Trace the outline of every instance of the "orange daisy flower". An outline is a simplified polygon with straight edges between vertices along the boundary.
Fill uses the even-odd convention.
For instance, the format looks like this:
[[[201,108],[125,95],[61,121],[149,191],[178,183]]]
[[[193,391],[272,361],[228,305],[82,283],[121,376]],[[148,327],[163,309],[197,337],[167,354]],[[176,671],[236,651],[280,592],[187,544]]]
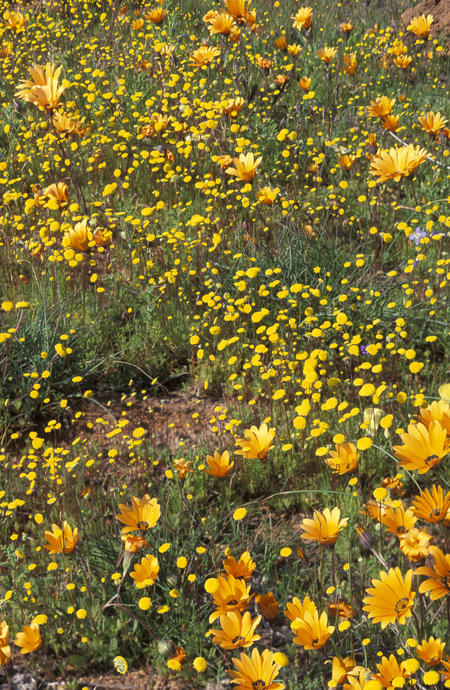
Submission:
[[[411,616],[414,600],[416,593],[411,590],[411,586],[413,571],[409,569],[403,578],[401,570],[397,567],[390,569],[388,573],[381,571],[379,580],[373,578],[372,583],[373,587],[366,589],[368,596],[363,599],[364,605],[363,610],[367,612],[369,617],[373,619],[373,623],[380,623],[383,630],[388,624],[398,622],[404,626],[406,618]]]
[[[411,470],[417,470],[420,474],[424,474],[441,461],[448,454],[448,442],[446,436],[446,430],[444,430],[438,421],[434,421],[429,424],[428,430],[423,423],[413,424],[409,424],[407,433],[400,434],[401,436],[404,446],[393,446],[394,454],[400,460],[399,464],[404,467]]]
[[[328,507],[322,512],[318,511],[314,511],[314,519],[304,519],[302,523],[302,530],[301,537],[308,540],[316,541],[319,543],[327,545],[334,545],[337,540],[338,534],[347,524],[349,518],[340,519],[340,509],[335,506],[331,512]]]
[[[425,566],[416,569],[415,574],[429,577],[419,585],[419,593],[430,592],[430,600],[437,600],[447,595],[450,591],[450,554],[444,554],[437,546],[431,546],[429,550],[434,560],[434,569]]]

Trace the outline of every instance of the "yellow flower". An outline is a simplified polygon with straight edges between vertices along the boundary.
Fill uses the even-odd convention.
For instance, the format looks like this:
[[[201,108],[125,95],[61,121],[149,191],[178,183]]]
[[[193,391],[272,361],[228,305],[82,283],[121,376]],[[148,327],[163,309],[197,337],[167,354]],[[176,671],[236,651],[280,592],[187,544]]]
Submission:
[[[419,593],[430,592],[430,599],[434,601],[443,597],[450,593],[450,554],[444,554],[437,546],[430,546],[429,550],[434,560],[434,569],[427,567],[421,567],[416,569],[415,574],[429,577],[419,585]]]
[[[347,524],[349,518],[340,519],[340,509],[335,506],[331,512],[328,507],[322,512],[315,510],[313,519],[305,518],[301,524],[303,531],[300,536],[305,539],[314,541],[326,545],[334,545],[337,540],[338,534]]]
[[[145,18],[151,22],[157,25],[161,24],[167,14],[167,10],[160,7],[151,10],[144,15]]]
[[[440,638],[435,639],[432,635],[428,640],[422,640],[422,643],[416,647],[415,652],[420,659],[431,666],[435,666],[440,664],[442,660],[445,642],[442,642]]]
[[[434,20],[433,16],[429,13],[426,17],[423,13],[422,15],[413,18],[407,28],[410,31],[415,35],[420,38],[427,38],[430,33],[431,25]]]
[[[85,133],[85,130],[79,120],[75,117],[71,117],[63,112],[55,111],[52,117],[52,123],[55,130],[61,135],[66,137],[71,136],[76,136],[83,137]]]
[[[393,501],[391,505],[386,504],[380,518],[380,522],[385,525],[389,532],[398,536],[399,536],[412,529],[417,519],[413,514],[412,509],[405,509],[401,501]]]
[[[140,589],[144,587],[153,585],[159,573],[159,565],[158,560],[153,554],[149,554],[142,558],[140,564],[135,563],[133,572],[130,573],[130,577],[134,579],[136,586]]]
[[[62,67],[55,68],[53,64],[47,63],[44,69],[39,64],[29,68],[29,72],[31,76],[31,80],[22,80],[16,92],[16,96],[21,99],[34,104],[34,105],[43,107],[49,110],[56,108],[59,103],[59,99],[65,90],[65,87],[58,84],[58,80]]]
[[[287,601],[287,610],[283,611],[289,620],[293,621],[298,618],[304,618],[306,612],[313,614],[318,611],[317,610],[316,604],[312,601],[308,595],[306,595],[302,603],[297,597],[294,597],[292,603]]]
[[[355,445],[350,442],[346,443],[338,444],[335,445],[336,451],[330,450],[329,453],[329,457],[325,458],[325,461],[335,474],[343,475],[356,469],[358,460],[358,452]]]
[[[343,690],[384,690],[382,685],[379,680],[371,679],[370,669],[359,666],[355,666],[353,670],[348,673],[347,682],[343,685]]]
[[[234,465],[234,461],[230,463],[230,456],[227,450],[221,454],[217,451],[214,452],[214,456],[208,455],[206,457],[206,461],[209,468],[205,468],[205,472],[213,476],[220,478],[226,476],[230,471]]]
[[[351,155],[346,154],[342,154],[338,159],[338,162],[341,167],[346,170],[348,170],[353,166],[355,159],[355,157]]]
[[[442,428],[438,421],[434,421],[429,424],[428,430],[423,423],[413,424],[409,424],[408,429],[408,433],[401,434],[401,438],[404,444],[403,446],[393,446],[394,453],[400,465],[410,470],[416,470],[421,474],[428,472],[431,468],[440,463],[443,458],[447,455],[449,446],[446,436],[446,430]]]
[[[400,536],[400,549],[404,555],[406,555],[411,562],[417,562],[423,560],[429,553],[429,543],[432,539],[432,536],[425,531],[414,527]]]
[[[86,218],[77,223],[66,232],[63,238],[62,245],[67,248],[72,247],[77,250],[83,252],[87,251],[93,238],[92,232],[90,230],[87,225],[88,219]]]
[[[354,669],[355,665],[355,661],[349,657],[342,658],[340,657],[334,656],[332,660],[332,680],[336,685],[340,685],[344,683],[347,679],[348,673]]]
[[[383,150],[373,157],[371,162],[370,169],[371,174],[378,176],[377,183],[382,183],[392,179],[398,182],[403,177],[408,176],[416,171],[417,167],[426,159],[428,151],[417,146],[416,148],[411,144],[403,147],[393,147],[389,150]]]
[[[42,197],[47,199],[45,206],[50,209],[54,210],[60,208],[64,208],[68,203],[68,188],[66,184],[61,182],[51,184],[42,191],[41,196]]]
[[[236,690],[284,690],[285,684],[273,681],[278,674],[281,667],[273,661],[273,652],[266,649],[260,654],[257,649],[253,649],[251,657],[244,653],[241,654],[240,659],[236,658],[232,660],[236,670],[227,671],[231,678],[231,683],[236,685]]]
[[[234,26],[234,18],[229,14],[224,12],[216,14],[209,22],[208,30],[212,35],[216,34],[229,35]]]
[[[210,629],[208,634],[213,635],[213,642],[217,644],[224,649],[231,650],[240,647],[248,647],[261,638],[260,635],[255,634],[255,630],[261,619],[261,614],[252,620],[251,615],[247,610],[242,617],[240,611],[230,611],[220,616],[219,620],[222,629]]]
[[[32,623],[28,626],[24,626],[23,632],[16,633],[15,644],[21,648],[20,654],[25,654],[30,653],[41,647],[42,642],[38,624]]]
[[[299,8],[295,15],[291,17],[294,21],[292,25],[296,29],[300,30],[303,28],[307,29],[310,28],[312,20],[312,8],[308,6],[304,6]]]
[[[131,553],[135,553],[145,546],[149,546],[147,540],[141,535],[126,534],[122,534],[121,539],[124,543],[125,551]]]
[[[238,579],[231,575],[226,576],[217,576],[217,588],[212,594],[216,608],[216,611],[209,615],[209,622],[211,623],[222,615],[230,611],[235,610],[243,611],[248,606],[250,599],[250,588],[243,579]]]
[[[291,623],[291,627],[295,634],[293,641],[296,644],[303,646],[306,650],[315,649],[320,649],[327,641],[336,628],[333,626],[328,626],[328,618],[326,613],[322,611],[320,618],[317,610],[313,613],[306,611],[303,618],[297,618]]]
[[[411,590],[411,586],[413,571],[409,569],[403,578],[400,568],[390,568],[388,573],[381,571],[379,580],[375,579],[372,580],[372,587],[366,589],[368,596],[363,599],[364,606],[363,610],[367,612],[369,617],[373,619],[373,623],[380,623],[383,630],[391,623],[398,621],[401,625],[405,624],[406,618],[411,616],[415,594],[417,593]]]
[[[256,171],[262,160],[261,156],[255,160],[253,152],[245,154],[240,154],[239,158],[234,158],[233,161],[235,167],[230,167],[226,169],[226,174],[233,175],[244,181],[249,182],[254,178]]]
[[[62,530],[57,524],[52,524],[52,531],[45,531],[45,538],[49,542],[43,546],[51,554],[56,554],[63,553],[68,554],[72,552],[77,544],[78,536],[78,529],[76,528],[72,529],[68,523],[64,520]]]
[[[395,104],[395,99],[390,99],[386,96],[382,96],[373,101],[371,101],[370,106],[367,107],[367,112],[369,116],[383,118],[390,114]]]
[[[241,97],[237,97],[235,98],[230,98],[223,104],[221,109],[223,113],[229,116],[236,116],[241,110],[245,103],[244,99]],[[232,161],[232,158],[230,157],[229,165]]]
[[[251,3],[251,0],[225,0],[225,6],[228,12],[236,19],[241,20],[247,18],[248,9]]]
[[[11,650],[9,644],[9,627],[5,621],[0,621],[0,666],[6,665],[10,662],[11,658]]]
[[[127,526],[121,529],[123,534],[134,531],[145,531],[155,526],[159,519],[161,514],[160,506],[156,498],[151,498],[147,493],[141,500],[136,497],[132,497],[132,505],[131,510],[126,504],[119,504],[120,513],[116,516],[118,520]]]
[[[374,673],[372,678],[381,682],[383,688],[387,688],[393,690],[397,687],[403,687],[403,685],[395,684],[393,682],[396,678],[405,680],[413,675],[419,667],[419,663],[414,659],[408,659],[399,663],[392,653],[389,658],[383,656],[380,663],[377,666],[378,673]]]
[[[191,54],[191,65],[195,67],[200,67],[205,66],[211,63],[215,57],[220,56],[220,49],[216,47],[201,46]]]
[[[337,49],[333,47],[324,46],[324,47],[318,50],[317,52],[317,56],[326,64],[332,63],[331,62],[337,53]]]
[[[405,55],[399,55],[393,59],[394,64],[402,69],[406,69],[411,63],[413,59],[409,56]]]
[[[354,28],[352,23],[350,22],[344,22],[339,25],[340,30],[345,34],[349,34],[353,29]]]
[[[251,428],[244,431],[244,438],[238,439],[237,438],[236,443],[241,448],[235,451],[236,455],[241,455],[248,459],[254,459],[258,458],[262,460],[266,459],[267,454],[271,447],[275,436],[275,430],[267,428],[267,424],[263,423],[258,429],[254,424]]]
[[[428,428],[432,421],[438,421],[442,427],[446,430],[448,436],[450,436],[450,404],[442,400],[434,401],[428,406],[420,410],[420,417],[419,421],[423,423]]]
[[[267,186],[265,186],[258,191],[257,196],[258,201],[266,205],[271,206],[278,195],[279,191],[279,188],[274,188]]]
[[[223,567],[228,575],[232,575],[236,578],[242,578],[247,581],[251,576],[256,567],[256,563],[253,561],[249,552],[245,550],[241,555],[238,562],[233,556],[229,556],[223,560]]]
[[[422,491],[412,499],[414,515],[419,518],[427,522],[432,524],[448,520],[450,520],[450,491],[444,495],[444,490],[440,485],[433,484],[431,488],[431,493],[427,488]]]

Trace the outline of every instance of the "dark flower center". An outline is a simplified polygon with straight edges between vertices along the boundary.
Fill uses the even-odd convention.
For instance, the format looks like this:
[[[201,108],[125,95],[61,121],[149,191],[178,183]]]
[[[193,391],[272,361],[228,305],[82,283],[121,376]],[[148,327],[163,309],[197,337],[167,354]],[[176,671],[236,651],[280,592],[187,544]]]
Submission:
[[[409,602],[409,598],[406,597],[401,599],[395,604],[395,610],[398,615],[400,615],[405,611],[408,606]]]
[[[263,690],[267,687],[265,681],[261,680],[258,680],[253,683],[253,689],[256,690]]]
[[[137,529],[140,530],[147,530],[149,525],[148,526],[148,522],[144,521],[141,521],[137,523]]]
[[[429,455],[425,460],[425,464],[430,464],[435,460],[439,460],[439,456],[437,455]]]

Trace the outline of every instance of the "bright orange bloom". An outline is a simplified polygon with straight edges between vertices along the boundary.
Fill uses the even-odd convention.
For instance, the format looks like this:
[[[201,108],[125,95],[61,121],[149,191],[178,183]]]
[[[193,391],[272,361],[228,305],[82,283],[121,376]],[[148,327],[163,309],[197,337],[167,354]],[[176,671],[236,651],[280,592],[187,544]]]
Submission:
[[[153,585],[159,573],[159,565],[158,560],[153,554],[149,554],[142,558],[140,564],[135,563],[133,572],[130,573],[130,577],[134,579],[136,586],[140,589],[144,587]]]
[[[407,28],[410,31],[415,35],[420,38],[426,38],[430,35],[431,25],[434,20],[433,16],[429,13],[426,17],[423,13],[422,15],[413,18]]]
[[[386,506],[381,516],[380,522],[385,525],[389,532],[398,536],[412,529],[417,520],[410,508],[405,509],[401,501],[393,501],[391,505]]]
[[[67,231],[64,235],[62,243],[63,247],[69,248],[71,247],[79,251],[84,252],[88,250],[93,240],[93,235],[88,226],[88,219],[86,218],[77,223]]]
[[[329,453],[329,457],[325,458],[325,461],[335,474],[343,475],[356,469],[358,460],[358,452],[355,445],[349,441],[348,443],[335,444],[336,451],[330,450]]]
[[[347,677],[348,682],[344,683],[343,690],[382,690],[383,687],[379,681],[371,678],[371,670],[360,666],[355,666],[349,673]]]
[[[247,18],[248,9],[251,3],[251,0],[225,0],[225,6],[227,10],[235,19],[240,20]]]
[[[224,12],[223,13],[219,13],[210,20],[209,21],[209,31],[212,35],[216,34],[229,35],[235,25],[233,17],[229,14]]]
[[[353,29],[354,28],[352,23],[350,22],[344,22],[339,25],[340,30],[345,34],[349,34]]]
[[[295,632],[294,643],[302,646],[306,649],[320,649],[327,641],[336,628],[333,626],[328,626],[328,618],[326,613],[323,611],[319,618],[318,612],[311,613],[306,611],[303,618],[296,618],[291,624],[291,629]]]
[[[222,109],[223,113],[229,116],[235,117],[241,110],[245,104],[244,98],[240,97],[230,98],[223,104]],[[233,159],[230,156],[230,165]]]
[[[249,552],[245,550],[241,555],[238,562],[233,556],[226,557],[223,561],[223,566],[227,574],[228,575],[232,575],[237,578],[242,578],[247,581],[251,576],[256,567],[256,563],[253,561]]]
[[[236,658],[232,660],[236,670],[227,671],[231,678],[231,683],[235,685],[235,690],[284,690],[285,684],[274,681],[281,667],[273,661],[274,653],[266,649],[260,654],[256,647],[252,652],[251,657],[246,654],[241,654],[240,659]]]
[[[304,519],[302,523],[302,530],[301,537],[308,540],[316,541],[319,543],[327,545],[334,545],[337,540],[338,534],[347,524],[349,518],[340,519],[340,509],[335,506],[331,512],[327,507],[322,512],[315,510],[313,519]]]
[[[402,69],[406,69],[411,63],[412,61],[412,57],[407,55],[400,55],[396,57],[394,57],[393,61],[395,65]]]
[[[432,539],[432,535],[428,534],[425,530],[420,530],[416,528],[413,528],[400,536],[400,549],[404,555],[406,555],[410,561],[417,562],[424,559],[429,553],[429,543]]]
[[[300,30],[303,28],[307,29],[310,28],[312,20],[312,15],[313,11],[311,7],[308,6],[304,7],[300,7],[294,16],[290,17],[294,20],[292,27]]]
[[[434,421],[429,424],[428,430],[423,423],[413,424],[409,424],[408,429],[408,433],[401,434],[401,438],[404,444],[403,446],[393,446],[394,454],[399,460],[400,465],[410,470],[417,470],[420,474],[424,474],[437,464],[447,455],[449,447],[449,443],[446,438],[446,430],[444,430],[438,421]]]
[[[132,505],[131,510],[126,504],[119,504],[120,513],[116,516],[118,520],[127,526],[121,529],[123,534],[134,531],[145,531],[155,526],[159,519],[161,514],[160,506],[156,498],[151,499],[147,493],[141,500],[136,497],[132,497]]]
[[[388,115],[381,120],[381,124],[383,128],[389,131],[393,131],[393,132],[397,130],[399,123],[399,115],[394,115],[390,114],[392,115]]]
[[[311,84],[311,78],[307,77],[303,77],[299,80],[298,84],[301,89],[306,92],[308,92],[310,88]]]
[[[49,551],[50,554],[56,554],[63,553],[68,554],[72,552],[77,544],[78,536],[78,529],[76,528],[72,529],[68,523],[64,520],[62,530],[57,524],[52,524],[52,531],[45,531],[45,537],[48,543],[44,545],[44,548]]]
[[[355,74],[357,67],[357,63],[356,54],[353,52],[347,55],[344,55],[344,72],[352,76]]]
[[[317,610],[316,604],[312,601],[308,595],[306,595],[302,603],[297,597],[294,597],[292,603],[287,601],[287,610],[283,611],[289,620],[293,621],[298,618],[304,618],[306,612],[313,614],[318,611]]]
[[[227,577],[221,576],[217,576],[218,589],[212,594],[216,608],[216,611],[209,615],[209,622],[211,623],[222,615],[230,611],[235,610],[243,611],[248,606],[250,599],[250,585],[247,586],[245,580],[229,575]]]
[[[369,617],[373,619],[373,623],[380,623],[383,631],[389,623],[398,622],[404,626],[407,617],[410,617],[416,592],[411,590],[411,586],[413,571],[409,569],[403,578],[399,567],[389,569],[388,573],[381,571],[379,580],[373,578],[372,583],[373,587],[366,589],[368,596],[363,599],[364,606],[363,610],[367,612]]]
[[[255,634],[255,630],[261,620],[261,614],[252,620],[251,615],[247,610],[242,617],[240,611],[230,611],[220,616],[220,624],[222,629],[209,629],[209,634],[214,636],[212,641],[221,647],[228,650],[236,649],[238,647],[248,647],[261,638],[260,635]]]
[[[130,553],[135,553],[145,546],[149,546],[148,542],[142,535],[126,534],[122,534],[121,539],[124,543],[125,551],[128,551]]]
[[[252,426],[249,430],[247,428],[244,432],[244,438],[238,439],[237,438],[236,443],[241,448],[235,451],[236,455],[241,455],[245,458],[250,459],[254,459],[258,458],[262,460],[266,459],[267,454],[271,447],[275,436],[275,430],[267,428],[267,424],[263,423],[258,429],[256,426]]]
[[[46,198],[46,207],[53,210],[66,207],[68,203],[68,186],[62,182],[54,183],[45,188],[41,193],[42,198]]]
[[[444,554],[437,546],[430,546],[429,551],[434,560],[434,569],[427,567],[421,567],[416,569],[415,574],[429,577],[419,585],[419,593],[425,593],[429,591],[430,599],[434,601],[443,597],[450,593],[450,554]]]
[[[28,17],[19,12],[13,12],[7,11],[2,15],[5,22],[6,27],[10,29],[16,33],[20,33],[25,30]]]
[[[206,457],[206,462],[209,468],[205,468],[205,472],[215,477],[221,478],[225,476],[229,473],[235,463],[233,462],[230,463],[230,457],[229,452],[226,450],[221,454],[217,451],[214,452],[214,456],[208,455]]]
[[[419,518],[431,524],[438,523],[450,519],[450,491],[445,494],[442,486],[433,484],[431,488],[431,492],[427,489],[421,491],[419,495],[414,496],[412,500],[414,514]]]
[[[397,182],[406,177],[414,173],[421,163],[426,159],[428,152],[424,149],[411,145],[400,147],[393,147],[388,150],[382,150],[373,157],[370,166],[370,173],[378,177],[376,183],[382,183],[392,179]]]
[[[36,623],[31,623],[30,626],[24,626],[23,632],[16,633],[15,644],[21,648],[20,654],[25,654],[30,653],[40,647],[42,643],[39,627]]]
[[[52,116],[52,123],[57,133],[65,137],[74,136],[83,137],[85,133],[85,130],[80,120],[76,117],[72,117],[60,111],[55,111]]]
[[[268,592],[265,594],[257,595],[256,600],[264,617],[268,620],[272,620],[276,618],[278,614],[279,609],[279,605],[275,597],[272,592]]]
[[[167,14],[167,10],[160,7],[151,10],[144,15],[146,19],[157,25],[161,24]]]
[[[428,640],[422,640],[422,643],[415,648],[415,652],[420,659],[431,666],[435,666],[440,664],[442,660],[445,642],[442,642],[440,638],[435,639],[432,635]]]
[[[355,661],[349,657],[342,658],[340,657],[334,656],[332,660],[332,681],[334,681],[336,685],[340,685],[346,681],[348,677],[348,673],[354,669],[355,665]]]
[[[346,619],[350,619],[354,617],[355,613],[352,609],[350,605],[345,601],[336,601],[328,604],[328,613],[331,617],[336,619],[338,617]]]
[[[261,164],[262,158],[260,157],[255,160],[253,152],[250,152],[246,154],[240,154],[239,158],[234,158],[233,161],[235,167],[230,167],[226,169],[226,174],[233,175],[246,182],[252,181],[256,173],[257,168]]]
[[[382,96],[373,101],[371,101],[370,106],[367,107],[367,112],[369,116],[383,118],[390,114],[395,104],[395,99],[390,99],[386,96]]]

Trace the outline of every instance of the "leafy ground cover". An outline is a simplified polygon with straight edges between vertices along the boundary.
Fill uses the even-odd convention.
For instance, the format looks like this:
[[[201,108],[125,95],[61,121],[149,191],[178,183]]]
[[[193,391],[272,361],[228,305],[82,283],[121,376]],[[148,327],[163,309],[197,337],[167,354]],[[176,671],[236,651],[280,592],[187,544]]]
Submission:
[[[8,683],[23,654],[42,687],[57,678],[86,689],[89,675],[129,679],[155,671],[194,688],[227,678],[239,690],[340,687],[346,690],[450,686],[450,659],[446,641],[450,613],[449,494],[446,467],[449,446],[448,317],[448,47],[431,14],[400,17],[401,5],[381,2],[299,3],[262,0],[128,2],[68,0],[13,4],[0,1],[1,128],[0,133],[0,460],[1,466],[0,667]]]

